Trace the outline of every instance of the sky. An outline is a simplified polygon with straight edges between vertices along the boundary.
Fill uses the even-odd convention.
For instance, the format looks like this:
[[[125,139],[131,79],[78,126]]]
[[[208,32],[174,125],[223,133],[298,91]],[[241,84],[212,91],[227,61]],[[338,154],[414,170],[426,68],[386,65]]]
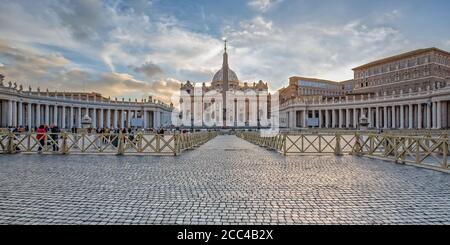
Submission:
[[[65,0],[0,0],[0,73],[6,76],[5,80],[37,88],[61,91],[99,92],[105,96],[145,99],[149,95],[167,101],[173,92],[178,90],[181,82],[191,81],[197,83],[210,82],[215,72],[221,68],[224,36],[228,41],[229,64],[242,82],[255,82],[262,80],[269,83],[271,92],[287,85],[290,76],[306,76],[338,81],[353,79],[352,68],[377,59],[419,48],[435,47],[450,51],[450,1],[444,0],[280,0]]]

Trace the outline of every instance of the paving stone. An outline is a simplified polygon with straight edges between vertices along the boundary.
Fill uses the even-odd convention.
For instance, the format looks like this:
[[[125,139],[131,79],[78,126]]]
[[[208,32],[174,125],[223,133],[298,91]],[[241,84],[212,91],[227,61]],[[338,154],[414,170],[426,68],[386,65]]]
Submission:
[[[231,224],[450,224],[450,175],[434,171],[382,161],[348,156],[284,156],[254,145],[234,136],[219,136],[202,146],[176,157],[171,156],[57,155],[0,155],[0,224]]]

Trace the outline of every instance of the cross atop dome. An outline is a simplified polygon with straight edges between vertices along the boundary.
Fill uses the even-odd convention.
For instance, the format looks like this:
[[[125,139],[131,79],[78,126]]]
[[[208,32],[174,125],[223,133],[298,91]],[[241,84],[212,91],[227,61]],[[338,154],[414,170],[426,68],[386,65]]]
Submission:
[[[225,38],[223,38],[224,44],[224,50],[226,53],[227,49],[227,39]]]

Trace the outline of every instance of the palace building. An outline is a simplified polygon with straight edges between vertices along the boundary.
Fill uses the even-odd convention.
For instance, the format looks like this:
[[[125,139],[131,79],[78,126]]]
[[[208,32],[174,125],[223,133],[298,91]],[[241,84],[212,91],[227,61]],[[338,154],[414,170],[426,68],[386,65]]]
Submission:
[[[450,53],[436,48],[425,48],[374,61],[364,65],[354,68],[354,79],[346,81],[338,82],[312,78],[296,77],[290,78],[288,87],[279,90],[280,94],[280,126],[291,129],[312,127],[325,128],[357,128],[362,115],[368,118],[370,128],[397,129],[435,129],[450,128]]]

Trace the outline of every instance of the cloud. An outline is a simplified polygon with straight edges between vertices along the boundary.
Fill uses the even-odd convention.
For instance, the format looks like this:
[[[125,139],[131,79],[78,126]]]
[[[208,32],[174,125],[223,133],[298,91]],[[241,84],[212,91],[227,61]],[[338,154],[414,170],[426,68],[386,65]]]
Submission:
[[[143,74],[149,78],[161,77],[165,75],[162,69],[157,65],[151,62],[147,62],[142,65],[143,66],[135,67],[133,69],[135,72]]]
[[[99,37],[99,33],[97,31],[101,25],[107,23],[103,21],[107,18],[101,15],[105,12],[100,1],[96,0],[78,0],[74,1],[66,0],[61,3],[55,4],[51,4],[53,10],[57,15],[62,25],[68,28],[73,36],[73,37],[82,41],[97,39]]]
[[[268,11],[276,5],[283,1],[284,0],[249,0],[248,2],[248,6],[257,11],[264,13]]]
[[[226,36],[229,40],[229,64],[243,81],[252,82],[262,79],[269,82],[275,89],[285,85],[289,76],[297,75],[314,76],[332,80],[344,80],[352,77],[351,67],[379,58],[410,49],[407,40],[392,22],[401,17],[401,11],[390,11],[376,15],[382,17],[378,22],[368,17],[335,23],[311,21],[285,24],[268,18],[265,14],[282,1],[248,0],[248,6],[255,10],[256,16],[243,17],[239,22],[222,21],[216,26],[208,23],[208,32],[192,30],[189,21],[181,21],[174,15],[152,11],[153,5],[150,1],[48,1],[1,1],[2,13],[0,17],[0,28],[5,48],[0,55],[0,70],[11,79],[53,89],[79,89],[82,82],[87,89],[115,96],[124,95],[138,97],[155,89],[160,95],[169,93],[164,92],[166,87],[175,88],[178,81],[210,82],[212,75],[221,67],[223,44],[219,37]],[[206,11],[207,15],[203,14],[199,19],[213,16]],[[87,67],[101,67],[96,70]],[[66,50],[75,55],[67,55]],[[91,60],[99,64],[90,64]]]
[[[258,16],[250,20],[242,21],[236,26],[223,28],[224,36],[230,37],[230,43],[237,47],[229,57],[239,62],[238,67],[241,76],[251,80],[262,79],[267,80],[277,87],[285,85],[288,76],[298,75],[311,76],[333,80],[345,80],[353,77],[351,68],[356,65],[403,50],[408,42],[397,29],[389,25],[375,25],[363,19],[357,19],[341,24],[328,24],[313,22],[309,22],[294,24],[284,28],[261,16]]]
[[[77,69],[72,69],[70,61],[60,54],[39,54],[32,51],[14,47],[0,40],[0,56],[4,59],[5,64],[0,67],[0,74],[5,75],[5,80],[17,81],[26,87],[29,85],[36,89],[37,88],[62,91],[74,91],[99,92],[106,96],[118,97],[125,96],[133,98],[142,98],[151,95],[155,98],[168,102],[174,92],[179,91],[180,83],[177,79],[170,78],[157,80],[153,82],[149,82],[137,79],[133,75],[126,73],[92,73]]]

